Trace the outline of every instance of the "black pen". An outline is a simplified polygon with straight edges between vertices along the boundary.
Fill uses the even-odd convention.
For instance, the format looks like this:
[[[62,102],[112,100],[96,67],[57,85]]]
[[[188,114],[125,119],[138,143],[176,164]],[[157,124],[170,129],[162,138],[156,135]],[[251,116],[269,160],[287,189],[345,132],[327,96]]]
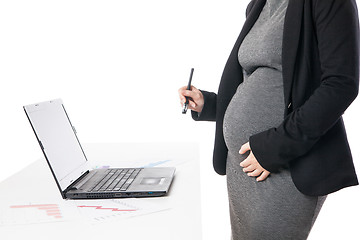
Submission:
[[[184,103],[182,113],[185,114],[186,114],[188,107],[189,101],[189,97],[186,97],[186,102]],[[189,80],[187,88],[187,90],[191,90],[191,83],[194,70],[194,68],[191,68],[191,71]]]

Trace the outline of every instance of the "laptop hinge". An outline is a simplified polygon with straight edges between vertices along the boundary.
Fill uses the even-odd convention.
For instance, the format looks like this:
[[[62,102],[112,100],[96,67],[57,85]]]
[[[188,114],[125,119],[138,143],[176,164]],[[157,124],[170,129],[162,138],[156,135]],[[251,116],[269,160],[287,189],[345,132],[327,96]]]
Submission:
[[[68,192],[70,190],[79,190],[77,189],[83,185],[81,184],[79,184],[84,177],[88,174],[89,174],[90,171],[88,170],[77,179],[67,188],[64,191],[64,193]]]

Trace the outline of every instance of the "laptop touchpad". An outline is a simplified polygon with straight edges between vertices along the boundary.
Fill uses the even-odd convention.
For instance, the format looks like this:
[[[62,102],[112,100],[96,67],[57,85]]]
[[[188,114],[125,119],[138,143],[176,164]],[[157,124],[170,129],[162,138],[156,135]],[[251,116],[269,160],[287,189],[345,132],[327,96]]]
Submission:
[[[159,185],[163,184],[163,183],[165,180],[165,178],[160,178],[162,177],[157,178],[145,177],[147,178],[143,178],[140,183],[142,185]]]

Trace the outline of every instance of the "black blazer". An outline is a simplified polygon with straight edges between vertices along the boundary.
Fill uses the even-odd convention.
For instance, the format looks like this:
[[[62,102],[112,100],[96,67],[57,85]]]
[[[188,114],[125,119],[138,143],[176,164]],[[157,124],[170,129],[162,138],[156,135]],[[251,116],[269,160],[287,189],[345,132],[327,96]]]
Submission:
[[[261,165],[270,172],[275,172],[281,167],[288,163],[295,186],[304,194],[314,196],[325,195],[345,187],[358,184],[342,118],[341,116],[358,94],[359,82],[359,29],[357,8],[355,0],[289,0],[287,11],[284,24],[282,58],[285,103],[284,120],[280,125],[249,137],[250,146],[255,156]],[[243,80],[243,72],[238,60],[237,54],[241,43],[257,19],[265,4],[266,0],[252,0],[249,4],[246,11],[247,19],[225,66],[217,94],[203,91],[205,105],[199,117],[197,113],[192,112],[192,116],[196,120],[216,121],[216,129],[213,162],[215,171],[222,175],[226,174],[226,168],[227,148],[224,141],[223,132],[223,118],[228,105],[238,86]]]

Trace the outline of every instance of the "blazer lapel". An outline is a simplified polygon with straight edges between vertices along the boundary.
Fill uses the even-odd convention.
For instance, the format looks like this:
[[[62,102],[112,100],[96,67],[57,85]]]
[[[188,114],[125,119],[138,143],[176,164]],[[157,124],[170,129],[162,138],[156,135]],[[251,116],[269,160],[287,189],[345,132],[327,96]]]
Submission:
[[[294,75],[296,60],[296,56],[299,44],[300,37],[301,27],[303,16],[304,0],[289,0],[287,11],[285,17],[283,37],[282,56],[283,73],[284,89],[284,94],[285,102],[286,106],[290,106],[291,102],[291,94],[292,84],[294,79]]]

